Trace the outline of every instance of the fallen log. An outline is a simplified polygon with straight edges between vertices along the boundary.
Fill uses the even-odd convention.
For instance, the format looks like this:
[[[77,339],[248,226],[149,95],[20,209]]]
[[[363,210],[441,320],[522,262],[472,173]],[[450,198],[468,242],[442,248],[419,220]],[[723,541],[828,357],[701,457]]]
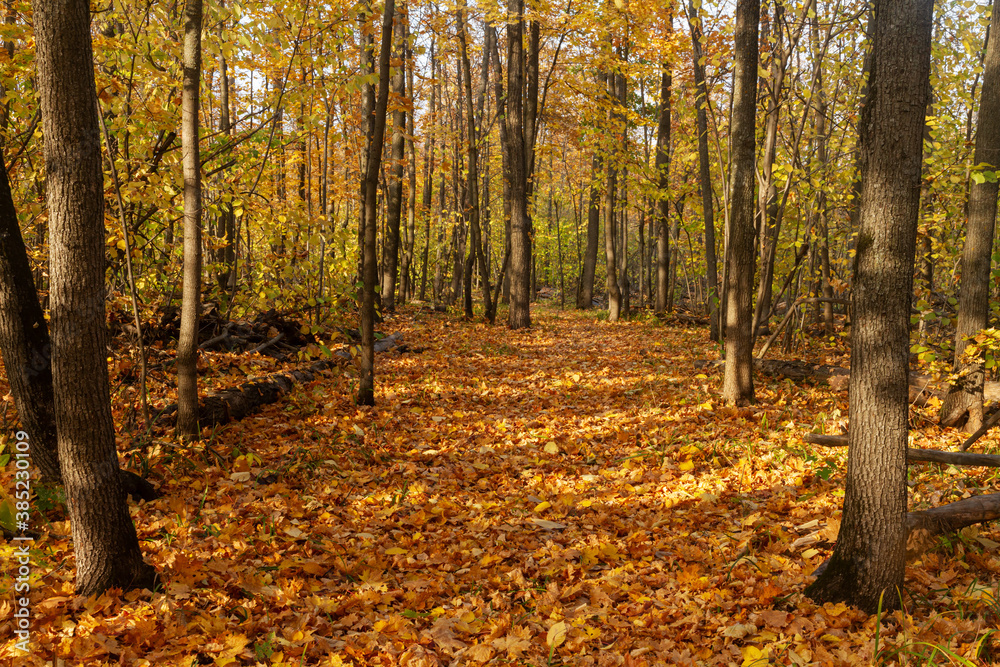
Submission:
[[[251,379],[233,388],[216,391],[204,396],[199,403],[199,423],[201,427],[220,425],[240,420],[263,406],[276,402],[291,390],[295,383],[312,381],[318,373],[332,368],[353,357],[347,347],[334,352],[334,358],[316,361],[308,365],[287,371],[277,372],[263,377]],[[402,347],[401,334],[395,333],[376,342],[375,351],[379,354],[395,347]],[[174,404],[165,408],[161,414],[161,418],[172,418],[178,407]]]
[[[912,539],[917,532],[921,538],[957,531],[971,525],[1000,519],[1000,493],[992,493],[968,498],[931,509],[906,513],[906,528]]]
[[[956,452],[916,448],[907,448],[907,463],[915,462],[938,463],[947,465],[966,466],[1000,467],[1000,456],[962,452]],[[832,447],[843,447],[848,445],[848,437],[844,435],[825,435],[812,433],[803,435],[803,440],[809,443]]]

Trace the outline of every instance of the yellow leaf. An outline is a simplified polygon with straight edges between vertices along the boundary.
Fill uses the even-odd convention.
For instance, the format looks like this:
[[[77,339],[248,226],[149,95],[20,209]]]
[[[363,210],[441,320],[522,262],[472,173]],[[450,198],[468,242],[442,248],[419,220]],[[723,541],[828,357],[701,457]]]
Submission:
[[[679,470],[686,472],[691,470],[696,466],[691,460],[687,460],[679,464]]]
[[[407,553],[407,550],[399,547],[393,547],[385,551],[386,555],[402,555]]]
[[[546,644],[552,648],[556,648],[564,642],[567,634],[567,627],[565,622],[561,621],[552,626],[549,630],[546,636]]]
[[[551,507],[551,503],[547,501],[544,501],[536,505],[534,509],[535,512],[541,512]]]
[[[555,442],[549,440],[544,447],[544,451],[549,454],[558,454],[560,450],[558,446]]]
[[[815,556],[819,554],[818,550],[810,548],[806,550],[802,553],[802,557],[807,559]]]
[[[755,646],[747,646],[742,648],[742,654],[744,659],[742,663],[743,667],[760,667],[769,664],[769,656],[766,650],[763,651]]]

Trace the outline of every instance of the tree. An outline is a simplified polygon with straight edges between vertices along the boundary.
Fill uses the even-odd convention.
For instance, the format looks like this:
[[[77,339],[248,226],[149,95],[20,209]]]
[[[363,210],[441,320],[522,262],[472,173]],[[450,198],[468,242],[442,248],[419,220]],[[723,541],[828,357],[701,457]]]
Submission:
[[[669,288],[669,266],[670,262],[669,239],[669,208],[670,204],[667,189],[669,185],[670,155],[671,95],[671,72],[669,63],[664,63],[661,78],[660,109],[657,136],[655,164],[657,171],[659,187],[656,232],[657,274],[655,312],[662,314],[667,310],[667,299]]]
[[[958,321],[955,342],[954,370],[962,378],[947,395],[941,407],[941,423],[954,426],[967,414],[965,429],[973,433],[982,425],[984,370],[982,361],[970,363],[964,358],[964,352],[972,337],[987,326],[989,308],[990,266],[997,211],[998,187],[996,173],[1000,171],[1000,12],[994,2],[985,57],[980,107],[978,116],[974,162],[977,166],[969,192],[968,223],[963,251]],[[983,171],[993,172],[993,177],[987,178]]]
[[[726,357],[723,400],[730,404],[742,405],[754,401],[752,370],[752,294],[755,263],[754,240],[754,199],[756,139],[755,124],[760,0],[739,0],[736,8],[735,53],[732,116],[730,134],[732,160],[730,181],[731,209],[727,238],[726,261],[727,298],[725,336]]]
[[[484,311],[487,320],[492,324],[495,318],[495,312],[492,303],[488,267],[483,247],[480,213],[479,172],[478,168],[479,156],[479,133],[476,122],[481,122],[488,79],[490,44],[484,44],[478,105],[478,115],[473,106],[471,79],[471,67],[468,53],[466,29],[463,14],[467,10],[464,4],[456,10],[465,96],[467,100],[467,153],[468,165],[467,208],[469,220],[470,236],[470,249],[465,271],[466,279],[465,299],[466,315],[471,318],[472,312],[471,282],[474,265],[478,268],[483,295]],[[486,31],[486,41],[494,36],[492,32]]]
[[[531,327],[530,304],[531,251],[530,222],[528,215],[528,200],[526,155],[532,137],[528,136],[532,119],[525,120],[524,95],[524,72],[521,64],[525,60],[523,43],[524,23],[524,0],[508,0],[507,74],[506,111],[503,116],[506,127],[507,140],[504,144],[504,149],[509,155],[505,168],[509,191],[511,230],[510,253],[510,302],[508,314],[508,326],[512,329]]]
[[[719,320],[719,303],[714,214],[708,144],[707,106],[709,102],[706,80],[705,67],[702,51],[702,38],[701,21],[694,1],[688,3],[688,20],[692,43],[693,74],[696,98],[696,122],[699,165],[699,175],[705,235],[706,274],[708,290],[707,298],[710,321],[710,339],[721,342]]]
[[[48,325],[39,302],[11,191],[7,169],[0,155],[0,348],[11,392],[24,429],[29,433],[34,444],[33,457],[46,482],[55,482],[61,479],[58,457],[50,360],[51,349]]]
[[[859,130],[861,165],[861,216],[854,281],[848,463],[842,521],[836,547],[827,567],[805,593],[817,601],[845,601],[873,614],[879,607],[892,610],[899,606],[905,563],[907,488],[908,373],[910,309],[919,204],[925,105],[928,94],[933,0],[878,0],[874,6],[869,98],[862,112]]]
[[[201,171],[199,133],[201,54],[202,0],[186,0],[184,18],[182,108],[182,155],[184,179],[184,258],[181,320],[177,357],[178,407],[176,429],[178,435],[194,439],[199,438],[198,411],[197,365],[202,258],[201,219],[202,208]]]
[[[111,409],[106,350],[103,179],[88,2],[80,0],[36,0],[33,4],[37,68],[43,123],[51,245],[50,264],[51,282],[52,370],[58,449],[72,530],[76,564],[76,594],[83,595],[99,594],[110,588],[152,587],[156,571],[143,561],[120,479]]]
[[[586,247],[583,259],[580,287],[578,294],[577,305],[578,309],[591,309],[593,304],[593,292],[600,235],[600,211],[599,204],[600,192],[599,179],[602,168],[602,160],[599,150],[595,149],[593,153],[589,192],[589,197],[586,240]]]
[[[363,261],[363,284],[359,326],[361,337],[361,350],[359,359],[360,381],[356,400],[359,405],[374,405],[374,346],[375,296],[377,276],[376,246],[377,200],[378,180],[383,152],[390,71],[390,58],[393,28],[394,0],[385,0],[378,74],[379,87],[373,110],[373,116],[368,124],[367,145],[363,186],[364,198],[361,212],[364,232]]]
[[[397,277],[400,240],[400,223],[403,204],[402,197],[405,141],[406,137],[405,68],[401,65],[394,69],[391,79],[391,85],[394,98],[393,123],[390,153],[389,182],[387,190],[386,232],[384,236],[381,287],[381,297],[383,312],[391,312],[395,310],[395,296]],[[408,19],[405,9],[398,14],[395,24],[395,55],[397,59],[404,60],[405,50],[405,23]]]

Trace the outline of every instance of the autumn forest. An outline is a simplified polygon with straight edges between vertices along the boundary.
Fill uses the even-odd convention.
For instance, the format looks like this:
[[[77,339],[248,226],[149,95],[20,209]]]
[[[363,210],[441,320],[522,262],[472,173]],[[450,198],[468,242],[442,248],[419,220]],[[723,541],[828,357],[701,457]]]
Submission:
[[[0,663],[22,665],[626,665],[1000,665],[1000,440],[1000,302],[995,233],[1000,162],[1000,14],[988,0],[507,0],[500,2],[245,0],[6,0],[0,11],[0,520]]]

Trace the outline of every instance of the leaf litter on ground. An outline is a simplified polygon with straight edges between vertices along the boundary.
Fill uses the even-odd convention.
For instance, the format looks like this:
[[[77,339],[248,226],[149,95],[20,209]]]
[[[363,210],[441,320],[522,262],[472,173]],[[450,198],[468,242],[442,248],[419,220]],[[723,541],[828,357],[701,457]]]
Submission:
[[[32,552],[33,653],[24,657],[4,638],[0,658],[25,664],[232,665],[663,665],[871,665],[877,656],[916,659],[938,646],[981,665],[1000,659],[1000,649],[989,632],[999,621],[997,531],[969,529],[909,563],[904,611],[878,619],[842,605],[818,605],[801,595],[813,572],[832,551],[839,525],[845,452],[822,451],[801,441],[804,431],[837,431],[847,414],[846,393],[758,376],[758,406],[737,409],[719,406],[721,373],[696,371],[692,361],[713,355],[705,330],[641,320],[611,325],[584,314],[541,309],[527,332],[456,321],[445,315],[407,310],[390,321],[418,353],[379,356],[377,407],[354,406],[350,370],[335,369],[259,413],[215,431],[202,444],[182,445],[164,436],[141,446],[164,497],[132,509],[143,550],[164,578],[162,590],[81,598],[73,595],[73,559],[68,522],[52,511]],[[985,473],[914,467],[912,502],[939,504],[996,483]],[[15,559],[5,558],[0,600],[0,631],[10,638]],[[954,447],[961,435],[927,426],[918,436],[934,446]]]

